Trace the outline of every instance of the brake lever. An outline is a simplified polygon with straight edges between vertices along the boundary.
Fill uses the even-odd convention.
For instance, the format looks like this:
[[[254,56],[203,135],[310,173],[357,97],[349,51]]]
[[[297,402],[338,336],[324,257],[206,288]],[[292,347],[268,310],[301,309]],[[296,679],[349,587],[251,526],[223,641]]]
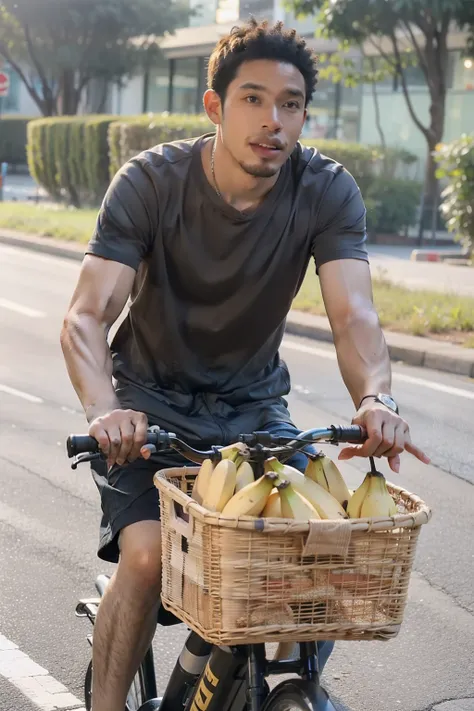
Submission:
[[[99,460],[105,460],[106,458],[104,454],[99,452],[100,453],[88,453],[80,454],[74,457],[71,464],[71,469],[76,470],[79,465],[80,464],[92,461]]]

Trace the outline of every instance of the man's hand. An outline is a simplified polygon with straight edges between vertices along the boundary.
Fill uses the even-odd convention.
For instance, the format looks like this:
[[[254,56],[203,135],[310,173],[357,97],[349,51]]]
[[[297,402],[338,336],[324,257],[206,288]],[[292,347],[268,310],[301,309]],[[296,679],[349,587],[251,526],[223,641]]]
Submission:
[[[101,449],[107,456],[107,463],[109,468],[115,464],[122,465],[126,462],[131,462],[139,457],[141,447],[146,443],[148,422],[146,414],[131,410],[115,409],[103,415],[94,418],[90,424],[89,435],[95,438],[99,443]]]
[[[400,467],[400,454],[405,450],[424,463],[430,463],[430,458],[422,451],[412,443],[408,424],[398,415],[383,405],[376,402],[369,402],[362,406],[358,411],[351,422],[365,428],[369,437],[363,445],[345,448],[340,452],[339,459],[344,460],[350,459],[356,456],[366,458],[370,456],[379,457],[387,457],[390,468],[398,474]]]

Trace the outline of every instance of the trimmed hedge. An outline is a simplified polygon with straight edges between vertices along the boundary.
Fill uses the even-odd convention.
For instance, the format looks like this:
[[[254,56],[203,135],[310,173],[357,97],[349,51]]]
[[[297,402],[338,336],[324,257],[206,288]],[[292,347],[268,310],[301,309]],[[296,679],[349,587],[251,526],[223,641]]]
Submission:
[[[397,234],[415,224],[417,211],[420,201],[422,185],[416,181],[410,180],[392,179],[382,178],[372,182],[364,195],[367,212],[367,223],[368,229],[371,233],[388,234]]]
[[[85,116],[50,118],[31,121],[28,127],[28,158],[31,174],[54,198],[66,200],[76,206],[84,204],[96,205],[100,203],[112,178],[125,162],[142,151],[160,143],[193,137],[212,132],[214,127],[205,114],[193,115],[148,114],[134,117],[100,116]],[[389,149],[384,153],[381,147],[322,140],[304,139],[304,145],[314,145],[323,153],[341,162],[355,177],[365,197],[371,186],[392,178],[404,171],[416,158],[407,152]]]
[[[84,203],[96,204],[101,201],[109,183],[108,128],[111,123],[116,120],[116,116],[99,115],[94,116],[55,117],[35,120],[28,125],[28,144],[27,151],[29,168],[32,176],[53,198],[64,199],[75,206],[79,206]]]
[[[213,125],[205,115],[152,115],[121,120],[109,126],[110,164],[110,177],[111,179],[124,163],[138,153],[159,143],[197,136],[213,130]],[[383,175],[393,178],[406,172],[406,168],[417,160],[415,156],[404,150],[389,149],[384,153],[380,146],[373,146],[329,140],[302,139],[304,145],[317,147],[324,154],[342,163],[349,172],[353,174],[363,193],[374,182],[374,178]]]
[[[3,116],[0,120],[0,162],[6,162],[12,165],[25,165],[27,161],[26,145],[27,141],[27,128],[28,124],[32,119],[31,117],[17,116]]]
[[[125,119],[121,119],[110,125],[109,129],[110,163],[110,180],[122,165],[135,155],[155,145],[166,142],[195,137],[213,131],[213,125],[205,114],[193,115],[164,114],[158,115],[147,115]]]

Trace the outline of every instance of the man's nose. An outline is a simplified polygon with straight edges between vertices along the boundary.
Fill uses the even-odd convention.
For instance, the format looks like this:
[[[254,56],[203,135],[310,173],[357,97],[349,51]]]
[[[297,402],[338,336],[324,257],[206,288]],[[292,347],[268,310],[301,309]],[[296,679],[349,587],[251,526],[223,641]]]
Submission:
[[[262,128],[267,130],[272,133],[279,133],[282,129],[282,123],[280,117],[278,106],[274,106],[269,112],[265,118]]]

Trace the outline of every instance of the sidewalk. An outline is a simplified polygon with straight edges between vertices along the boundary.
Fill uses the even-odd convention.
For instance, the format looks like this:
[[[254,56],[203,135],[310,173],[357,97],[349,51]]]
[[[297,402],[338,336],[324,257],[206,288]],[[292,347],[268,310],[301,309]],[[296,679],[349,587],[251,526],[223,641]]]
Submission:
[[[384,333],[392,361],[404,362],[412,366],[425,367],[474,378],[474,350],[431,339],[403,334],[385,330]],[[5,244],[81,261],[84,253],[84,245],[65,242],[50,238],[42,238],[23,234],[2,228],[0,232],[0,244]],[[287,333],[321,341],[332,342],[332,333],[327,318],[291,310],[287,320]]]

